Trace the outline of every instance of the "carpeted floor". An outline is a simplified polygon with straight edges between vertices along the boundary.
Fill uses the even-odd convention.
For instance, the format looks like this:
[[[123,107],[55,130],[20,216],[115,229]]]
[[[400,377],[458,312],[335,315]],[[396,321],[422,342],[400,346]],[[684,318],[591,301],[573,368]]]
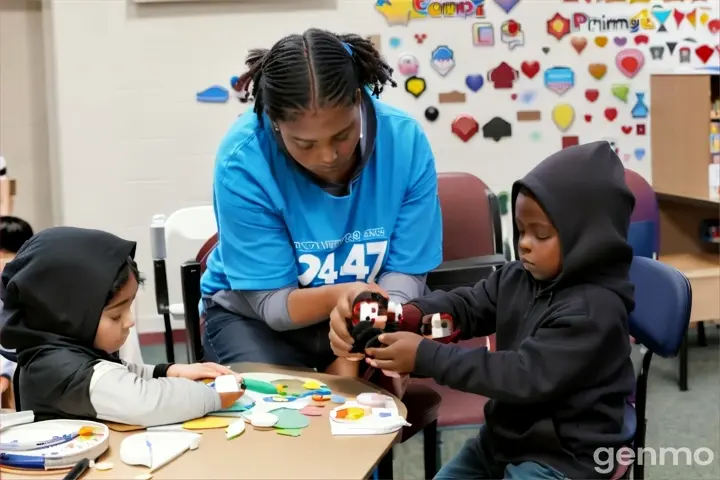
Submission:
[[[678,387],[678,360],[654,358],[650,370],[648,393],[648,418],[647,447],[655,449],[657,460],[655,465],[646,464],[645,478],[649,480],[720,480],[720,330],[711,325],[706,330],[708,347],[698,347],[694,332],[690,332],[689,373],[689,391],[681,392]],[[423,478],[422,437],[418,436],[405,443],[395,447],[395,479],[418,480]],[[477,427],[441,430],[442,452],[443,463],[455,455],[465,441],[476,433]],[[714,457],[713,462],[707,466],[686,463],[686,448],[692,453],[701,448],[712,450]],[[143,347],[143,358],[148,363],[157,363],[164,360],[164,348],[160,345]],[[181,363],[186,357],[184,345],[176,345],[176,359]],[[707,455],[699,454],[700,462],[707,460]],[[678,460],[673,463],[674,451]]]

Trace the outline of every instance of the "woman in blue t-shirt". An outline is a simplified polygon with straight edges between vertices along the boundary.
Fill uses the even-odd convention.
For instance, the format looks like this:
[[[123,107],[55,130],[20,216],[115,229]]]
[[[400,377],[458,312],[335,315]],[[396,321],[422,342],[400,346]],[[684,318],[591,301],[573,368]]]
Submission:
[[[290,35],[277,42],[270,50],[252,50],[245,61],[249,69],[234,84],[243,102],[254,100],[254,108],[242,114],[232,127],[219,148],[214,179],[214,204],[219,232],[217,248],[211,253],[202,280],[203,306],[207,316],[203,341],[206,359],[223,363],[254,362],[305,367],[352,375],[357,368],[327,369],[336,359],[329,345],[327,320],[341,295],[366,290],[374,283],[394,300],[401,303],[424,293],[426,274],[442,262],[442,227],[434,157],[422,128],[410,115],[376,100],[386,85],[396,86],[391,76],[393,71],[369,41],[356,35],[338,35],[313,28],[300,35]]]

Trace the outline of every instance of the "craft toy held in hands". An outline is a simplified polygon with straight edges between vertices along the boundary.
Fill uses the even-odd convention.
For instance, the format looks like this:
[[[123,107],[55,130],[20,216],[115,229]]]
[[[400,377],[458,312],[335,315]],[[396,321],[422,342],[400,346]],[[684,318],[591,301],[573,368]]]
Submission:
[[[451,336],[454,331],[452,318],[449,314],[442,313],[438,313],[423,317],[420,334],[429,339],[441,341]]]
[[[449,314],[441,313],[423,316],[419,327],[412,327],[412,322],[405,322],[402,305],[391,302],[381,294],[374,292],[366,291],[358,295],[353,304],[353,316],[348,321],[348,328],[355,341],[351,353],[362,353],[367,348],[376,348],[385,346],[377,339],[383,333],[391,333],[399,331],[413,331],[440,343],[450,343],[455,341],[460,333],[455,328],[453,320]]]
[[[375,348],[384,346],[377,340],[381,333],[399,332],[399,324],[402,320],[402,306],[390,301],[382,295],[376,292],[365,291],[359,294],[353,303],[352,319],[348,319],[348,328],[354,340],[352,353],[362,353],[367,348]]]

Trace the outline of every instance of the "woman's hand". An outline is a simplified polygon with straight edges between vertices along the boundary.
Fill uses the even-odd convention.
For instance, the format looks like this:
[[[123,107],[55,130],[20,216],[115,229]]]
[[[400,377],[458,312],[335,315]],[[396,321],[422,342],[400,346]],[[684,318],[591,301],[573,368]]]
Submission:
[[[214,363],[206,363],[182,364],[173,364],[167,371],[167,377],[179,377],[186,378],[193,380],[213,379],[222,375],[234,375],[233,371],[227,367]]]
[[[387,293],[375,283],[354,282],[348,284],[339,297],[337,304],[331,313],[330,318],[330,329],[329,336],[331,347],[336,356],[347,358],[354,361],[359,361],[364,358],[364,354],[360,353],[356,354],[350,354],[354,341],[348,330],[347,322],[352,316],[353,303],[359,294],[365,291],[372,291],[377,292],[387,297]]]

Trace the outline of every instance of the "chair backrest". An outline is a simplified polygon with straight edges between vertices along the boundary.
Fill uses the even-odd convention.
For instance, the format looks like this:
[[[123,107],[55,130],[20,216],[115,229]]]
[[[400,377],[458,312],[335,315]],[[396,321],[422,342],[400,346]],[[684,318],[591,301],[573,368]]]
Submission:
[[[179,274],[181,265],[188,260],[196,258],[198,251],[207,240],[217,232],[216,221],[212,205],[179,209],[169,215],[165,222],[165,237],[167,256],[165,261],[167,274],[168,288],[168,294],[171,304],[182,303],[182,296],[181,283]]]
[[[659,248],[659,210],[655,192],[647,181],[639,173],[625,168],[625,177],[626,183],[634,195],[636,202],[631,218],[631,225],[627,241],[632,245],[635,255],[651,258],[656,258]]]
[[[688,279],[678,270],[656,260],[635,256],[630,271],[630,278],[635,286],[635,308],[630,317],[630,333],[644,346],[654,353],[663,357],[675,357],[679,351],[689,325],[692,301],[692,291]]]
[[[201,272],[202,274],[205,270],[207,265],[207,261],[210,254],[216,246],[218,241],[218,235],[219,234],[215,233],[208,239],[206,241],[197,253],[196,260],[200,264]]]
[[[482,180],[468,173],[439,173],[438,178],[438,187],[443,219],[443,261],[451,261],[499,253],[502,254],[502,233],[499,203],[495,195]]]

